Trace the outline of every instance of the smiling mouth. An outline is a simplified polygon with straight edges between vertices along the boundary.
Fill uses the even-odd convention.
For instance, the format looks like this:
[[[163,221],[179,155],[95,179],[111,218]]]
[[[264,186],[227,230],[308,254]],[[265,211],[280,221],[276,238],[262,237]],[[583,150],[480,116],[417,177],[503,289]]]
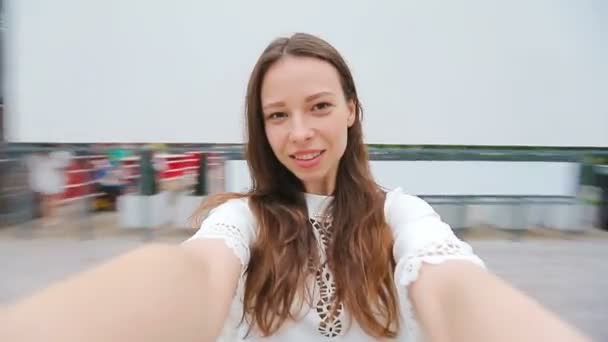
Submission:
[[[322,151],[317,151],[317,152],[294,155],[290,155],[290,158],[297,160],[304,161],[312,160],[318,157],[326,151],[324,150],[320,150]]]

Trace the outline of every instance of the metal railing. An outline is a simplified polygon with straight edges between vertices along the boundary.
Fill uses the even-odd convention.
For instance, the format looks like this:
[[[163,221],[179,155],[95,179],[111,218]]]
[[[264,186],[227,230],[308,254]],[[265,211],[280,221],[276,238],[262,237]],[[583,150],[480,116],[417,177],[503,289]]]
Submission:
[[[597,202],[592,203],[577,196],[541,196],[467,195],[433,195],[417,194],[435,208],[448,224],[457,230],[483,225],[491,226],[512,231],[521,231],[534,227],[547,227],[564,231],[581,231],[590,226],[596,226]],[[465,150],[416,148],[403,149],[370,147],[370,160],[432,160],[485,161],[489,160],[504,161],[557,161],[583,163],[588,157],[603,158],[608,157],[608,149],[593,149],[583,150],[561,149],[534,150],[480,149],[470,148]],[[27,184],[25,157],[34,151],[52,151],[52,147],[16,144],[0,146],[0,226],[16,224],[31,221],[37,217],[35,199]],[[193,146],[168,146],[165,151],[172,153],[183,153],[191,151],[211,151],[221,159],[242,159],[243,153],[242,146],[205,145]],[[92,218],[96,213],[91,210],[91,202],[96,199],[91,193],[75,200],[84,209],[76,216],[84,230],[95,224]],[[100,153],[99,149],[86,145],[61,146],[70,149],[77,158],[86,158]],[[136,155],[140,146],[136,146],[132,149]],[[221,187],[217,187],[216,191],[221,191]],[[221,182],[223,177],[217,177]]]

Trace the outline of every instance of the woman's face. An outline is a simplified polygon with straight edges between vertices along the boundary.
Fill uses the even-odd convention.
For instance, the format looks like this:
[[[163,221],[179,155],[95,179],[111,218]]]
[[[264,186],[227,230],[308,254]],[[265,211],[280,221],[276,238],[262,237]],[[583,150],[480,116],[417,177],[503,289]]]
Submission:
[[[354,102],[345,98],[338,72],[331,64],[317,58],[285,56],[272,65],[264,75],[261,91],[261,100],[265,132],[271,147],[278,160],[303,182],[307,193],[329,194],[333,192],[339,163],[347,144],[347,129],[354,123],[356,114]]]

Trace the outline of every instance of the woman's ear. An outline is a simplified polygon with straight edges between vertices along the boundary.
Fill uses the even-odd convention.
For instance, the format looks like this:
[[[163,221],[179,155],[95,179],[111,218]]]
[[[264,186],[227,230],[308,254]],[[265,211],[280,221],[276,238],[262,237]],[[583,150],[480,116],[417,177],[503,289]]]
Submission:
[[[356,105],[354,100],[352,99],[350,100],[348,100],[347,104],[349,112],[347,120],[347,124],[349,128],[354,124],[356,117]]]

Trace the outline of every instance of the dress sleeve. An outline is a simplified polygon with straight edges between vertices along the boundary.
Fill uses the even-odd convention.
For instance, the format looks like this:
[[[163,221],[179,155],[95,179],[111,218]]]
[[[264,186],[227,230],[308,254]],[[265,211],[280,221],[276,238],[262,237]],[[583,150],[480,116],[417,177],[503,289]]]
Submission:
[[[211,210],[202,223],[200,228],[188,241],[199,239],[221,239],[237,256],[244,267],[248,265],[250,254],[250,246],[255,237],[255,220],[253,215],[248,206],[247,199],[232,199]]]
[[[406,194],[399,188],[387,193],[385,205],[385,215],[394,237],[393,255],[396,265],[394,277],[397,289],[400,294],[400,303],[403,314],[404,325],[405,329],[404,334],[406,340],[416,341],[425,339],[410,298],[408,286],[417,280],[422,263],[439,264],[448,260],[466,260],[485,268],[485,264],[473,251],[470,245],[458,238],[454,233],[449,225],[442,221],[440,217],[428,203],[418,197]]]
[[[485,268],[483,261],[475,254],[469,244],[459,239],[454,233],[449,225],[442,221],[440,217],[428,203],[418,197],[403,193],[401,189],[397,188],[386,195],[385,212],[388,223],[393,232],[395,240],[393,250],[393,255],[396,263],[395,280],[400,287],[405,287],[417,279],[420,268],[423,263],[438,264],[448,260],[467,260]]]

